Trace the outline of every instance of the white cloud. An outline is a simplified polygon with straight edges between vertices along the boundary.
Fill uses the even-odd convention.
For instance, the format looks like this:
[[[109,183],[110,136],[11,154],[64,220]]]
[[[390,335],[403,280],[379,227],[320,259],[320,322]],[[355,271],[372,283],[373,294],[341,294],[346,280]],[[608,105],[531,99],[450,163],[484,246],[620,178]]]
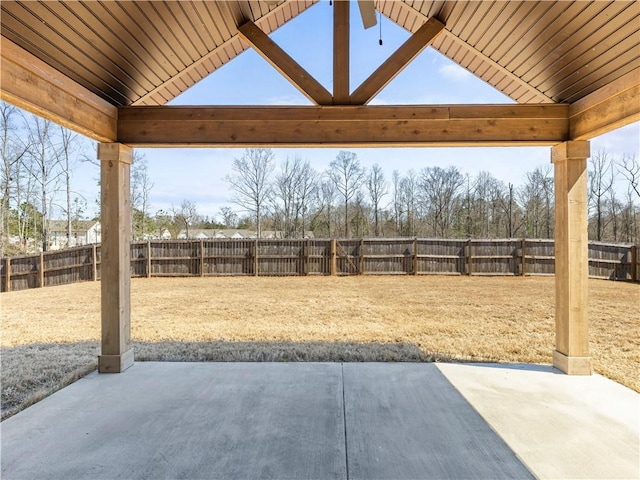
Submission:
[[[458,64],[449,63],[439,68],[438,73],[447,79],[460,82],[464,81],[473,76],[469,71],[457,65]]]

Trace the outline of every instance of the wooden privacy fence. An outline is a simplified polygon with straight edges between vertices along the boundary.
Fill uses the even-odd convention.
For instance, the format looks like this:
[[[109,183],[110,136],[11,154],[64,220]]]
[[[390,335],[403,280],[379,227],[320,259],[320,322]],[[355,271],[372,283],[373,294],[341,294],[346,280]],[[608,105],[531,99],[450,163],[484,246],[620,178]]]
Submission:
[[[333,275],[388,274],[411,275],[435,274],[456,275],[554,275],[554,241],[535,239],[442,239],[372,238],[368,239],[301,239],[297,240],[245,239],[220,239],[135,242],[131,244],[131,277],[188,276],[289,275]],[[1,292],[87,281],[100,279],[101,247],[96,244],[28,256],[3,258],[0,267]],[[595,278],[638,281],[640,277],[639,261],[640,245],[589,242],[589,276]]]

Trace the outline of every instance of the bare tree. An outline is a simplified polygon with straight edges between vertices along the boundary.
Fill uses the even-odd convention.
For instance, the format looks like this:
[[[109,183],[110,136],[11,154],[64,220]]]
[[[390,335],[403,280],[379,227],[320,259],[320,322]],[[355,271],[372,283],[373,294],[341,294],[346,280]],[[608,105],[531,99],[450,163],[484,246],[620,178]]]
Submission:
[[[613,166],[612,160],[604,150],[600,150],[590,158],[589,183],[589,202],[595,217],[595,236],[597,241],[601,241],[606,227],[605,220],[605,201],[609,191],[613,186],[613,178],[610,174],[610,170]]]
[[[405,236],[417,236],[418,204],[418,178],[416,172],[412,169],[410,169],[405,176],[400,179],[400,195],[406,220],[401,230],[401,234]]]
[[[29,140],[29,163],[28,168],[31,175],[36,181],[39,188],[42,219],[41,232],[42,250],[47,251],[49,242],[48,235],[48,223],[54,196],[58,187],[57,183],[62,175],[60,167],[60,156],[53,143],[52,131],[54,124],[50,121],[32,115],[27,125],[27,133]]]
[[[269,180],[274,168],[274,153],[269,149],[255,148],[253,149],[246,149],[242,157],[234,159],[232,168],[233,174],[225,176],[224,180],[229,183],[233,193],[232,202],[254,215],[256,224],[256,237],[261,238],[263,209],[271,193],[271,187]]]
[[[330,168],[328,172],[328,176],[334,184],[343,201],[344,209],[344,229],[345,237],[349,237],[349,203],[354,197],[361,187],[364,181],[365,175],[365,170],[361,167],[356,154],[352,152],[340,151],[335,160],[330,163]]]
[[[403,213],[402,204],[401,177],[398,170],[393,170],[392,174],[393,196],[393,213],[395,229],[396,235],[401,235],[402,225],[402,217]]]
[[[537,168],[531,172],[527,172],[524,183],[519,190],[519,196],[525,215],[525,219],[526,235],[534,238],[551,238],[553,231],[553,179],[550,166],[546,166]]]
[[[4,256],[9,237],[9,220],[13,200],[17,209],[19,205],[18,199],[20,172],[23,158],[29,149],[29,145],[18,141],[17,128],[14,120],[17,115],[16,107],[0,101],[0,154],[1,158],[0,173],[0,256]]]
[[[223,207],[219,210],[223,220],[222,223],[228,228],[236,228],[238,221],[238,216],[231,208],[227,207]]]
[[[180,226],[184,226],[186,238],[189,239],[190,237],[190,228],[193,224],[198,218],[197,208],[196,204],[192,202],[184,199],[179,208],[172,207],[172,211],[175,223]]]
[[[619,170],[629,183],[629,187],[634,191],[638,198],[640,198],[640,161],[634,156],[624,154],[618,164]]]
[[[432,225],[435,235],[439,237],[444,237],[451,234],[450,229],[454,220],[454,212],[456,200],[460,189],[464,183],[464,176],[456,167],[450,167],[446,170],[439,167],[428,167],[421,170],[420,187],[423,201],[426,207],[428,222]]]
[[[314,191],[316,187],[316,179],[317,175],[308,162],[296,156],[292,161],[288,157],[281,166],[281,170],[275,180],[273,197],[276,213],[282,216],[284,236],[288,238],[299,236],[304,236],[307,211]]]
[[[380,211],[382,198],[388,194],[388,186],[382,169],[378,164],[374,164],[370,170],[367,180],[367,188],[371,202],[371,205],[373,209],[374,219],[374,234],[376,237],[380,236]]]
[[[131,167],[130,202],[132,225],[132,235],[136,238],[144,239],[148,231],[147,227],[150,219],[149,211],[150,207],[149,200],[150,194],[154,184],[151,179],[148,169],[148,165],[144,155],[137,150],[134,150],[133,162]]]

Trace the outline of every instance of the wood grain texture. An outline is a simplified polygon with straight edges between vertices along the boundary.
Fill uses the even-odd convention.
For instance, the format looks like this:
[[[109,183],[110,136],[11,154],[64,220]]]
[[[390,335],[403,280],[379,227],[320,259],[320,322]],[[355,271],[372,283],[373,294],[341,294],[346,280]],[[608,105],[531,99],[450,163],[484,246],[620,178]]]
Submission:
[[[369,102],[390,82],[419,54],[427,47],[444,28],[444,25],[435,18],[430,18],[373,73],[352,93],[350,101],[355,105],[363,105]]]
[[[560,355],[554,355],[554,365],[567,373],[587,373],[584,368],[584,360],[571,361],[572,358],[583,359],[589,356],[588,335],[589,331],[587,305],[588,295],[588,249],[587,226],[588,222],[587,207],[587,158],[589,154],[589,143],[585,141],[562,143],[552,148],[552,161],[554,165],[555,199],[555,261],[556,307],[555,319],[556,327],[556,350]],[[571,367],[578,362],[582,367],[577,370]]]
[[[568,137],[568,105],[485,105],[479,106],[330,106],[308,107],[124,107],[119,110],[118,137],[120,142],[134,146],[278,146],[421,146],[500,145],[553,145],[566,141]]]
[[[322,105],[332,105],[332,96],[317,80],[302,67],[280,47],[267,36],[259,27],[249,20],[238,28],[238,32],[241,38],[254,48],[258,54],[259,54],[298,89],[304,95],[315,104]]]
[[[349,29],[350,27],[350,1],[336,0],[333,6],[333,105],[349,105],[350,85],[349,81],[350,67],[350,59],[349,55],[350,41]]]
[[[97,141],[114,141],[116,137],[117,108],[51,67],[9,40],[3,37],[1,46],[0,81],[0,99],[59,124]]]
[[[98,148],[98,158],[101,162],[101,219],[102,227],[101,266],[101,288],[102,332],[101,354],[99,358],[99,371],[103,373],[119,373],[133,364],[133,354],[131,346],[131,336],[130,253],[131,224],[130,217],[130,169],[133,153],[132,149],[117,143],[101,143]]]
[[[640,68],[637,68],[616,80],[571,105],[569,110],[570,122],[570,135],[573,140],[586,140],[640,120]]]

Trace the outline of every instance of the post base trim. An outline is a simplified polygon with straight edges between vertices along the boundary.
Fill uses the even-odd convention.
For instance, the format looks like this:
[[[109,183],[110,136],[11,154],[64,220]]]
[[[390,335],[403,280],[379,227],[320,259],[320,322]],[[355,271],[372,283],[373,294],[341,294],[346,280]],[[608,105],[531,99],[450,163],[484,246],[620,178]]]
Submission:
[[[591,357],[584,357],[568,356],[556,350],[553,353],[553,367],[569,375],[592,375],[592,361]]]
[[[99,373],[121,373],[133,365],[134,359],[133,349],[130,349],[120,355],[100,355],[98,358],[98,369]]]

